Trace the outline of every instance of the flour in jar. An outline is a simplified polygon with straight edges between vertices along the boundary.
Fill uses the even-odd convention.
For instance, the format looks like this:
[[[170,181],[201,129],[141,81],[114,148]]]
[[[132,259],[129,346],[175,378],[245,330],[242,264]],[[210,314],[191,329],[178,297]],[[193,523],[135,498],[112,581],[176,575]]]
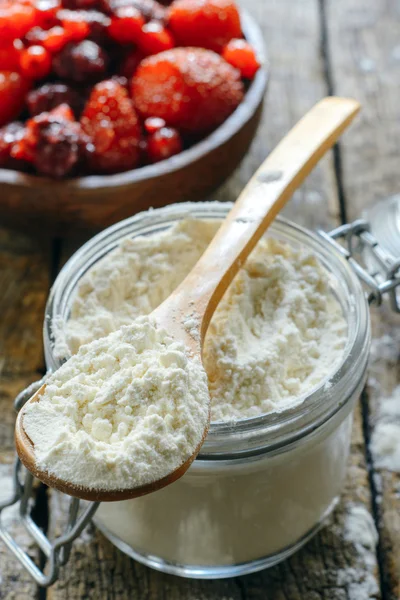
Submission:
[[[205,340],[203,361],[208,377],[212,403],[211,418],[213,422],[237,420],[283,410],[293,406],[334,371],[342,357],[347,337],[347,329],[340,305],[331,291],[328,273],[309,249],[287,245],[268,236],[260,241],[232,283],[214,314]],[[66,323],[54,323],[55,354],[61,357],[76,353],[81,345],[106,335],[129,323],[138,316],[148,314],[167,298],[193,267],[212,239],[220,222],[186,219],[160,233],[123,240],[120,246],[92,267],[81,280],[72,303],[70,317]],[[190,326],[192,317],[188,314],[185,323]]]
[[[150,317],[144,316],[108,335],[83,346],[46,381],[46,387],[39,402],[28,403],[24,409],[23,426],[34,445],[36,465],[39,469],[78,486],[99,490],[121,490],[146,486],[171,474],[189,460],[200,447],[207,428],[210,402],[206,374],[199,358],[194,358],[182,342],[176,341],[164,330],[155,325]]]

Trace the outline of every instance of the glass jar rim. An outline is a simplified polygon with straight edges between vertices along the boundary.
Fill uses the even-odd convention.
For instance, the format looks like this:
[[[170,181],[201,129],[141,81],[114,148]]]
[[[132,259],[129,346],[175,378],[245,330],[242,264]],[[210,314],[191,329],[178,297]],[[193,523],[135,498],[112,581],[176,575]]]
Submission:
[[[308,393],[304,394],[298,398],[292,408],[232,422],[211,422],[209,433],[199,456],[202,460],[244,456],[273,451],[288,445],[310,433],[329,420],[345,405],[363,381],[368,361],[370,341],[370,325],[368,304],[360,282],[346,260],[320,236],[279,216],[266,234],[276,236],[280,239],[305,246],[313,252],[328,271],[335,286],[335,292],[343,308],[347,310],[348,338],[342,359],[333,371]],[[46,363],[50,371],[56,370],[64,362],[53,354],[53,325],[57,319],[66,317],[72,296],[80,279],[87,270],[119,244],[123,238],[154,233],[170,226],[182,218],[224,219],[233,203],[214,201],[176,204],[139,213],[108,228],[93,237],[74,253],[61,270],[52,287],[46,307],[44,326],[44,340]]]

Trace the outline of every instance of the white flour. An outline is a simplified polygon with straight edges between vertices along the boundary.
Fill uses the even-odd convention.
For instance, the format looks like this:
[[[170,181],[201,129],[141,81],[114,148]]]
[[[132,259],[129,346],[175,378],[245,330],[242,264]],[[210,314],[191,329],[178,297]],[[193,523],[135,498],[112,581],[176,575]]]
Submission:
[[[47,380],[45,391],[40,401],[27,406],[24,418],[24,428],[35,446],[35,454],[38,467],[77,485],[106,490],[131,488],[148,484],[173,472],[189,459],[201,442],[207,424],[209,408],[209,395],[206,375],[200,361],[189,357],[183,344],[174,341],[166,332],[155,327],[148,317],[140,317],[130,325],[82,347],[78,352]]]
[[[343,536],[345,541],[353,546],[352,552],[353,562],[354,566],[339,570],[337,584],[341,587],[346,588],[347,596],[348,600],[372,600],[380,597],[376,574],[377,574],[377,563],[376,548],[378,541],[378,533],[373,519],[371,514],[363,504],[354,504],[352,503],[347,505]]]
[[[312,254],[304,249],[295,249],[270,239],[260,242],[231,286],[214,315],[205,342],[203,360],[209,378],[212,401],[212,421],[241,419],[284,409],[296,403],[301,395],[307,393],[332,371],[342,355],[347,333],[340,306],[331,293],[327,274]],[[55,324],[56,339],[55,352],[60,357],[76,352],[81,345],[128,324],[139,315],[147,314],[157,307],[173,291],[195,264],[215,234],[218,224],[214,221],[184,220],[163,233],[124,240],[119,247],[94,266],[82,279],[74,298],[69,322]],[[188,314],[184,324],[188,331],[195,330],[195,320]]]

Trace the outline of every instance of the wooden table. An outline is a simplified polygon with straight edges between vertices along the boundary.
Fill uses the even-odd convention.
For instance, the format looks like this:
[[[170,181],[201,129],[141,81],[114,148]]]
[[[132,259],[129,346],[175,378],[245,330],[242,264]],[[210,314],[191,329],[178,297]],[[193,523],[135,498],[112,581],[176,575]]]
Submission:
[[[287,210],[289,217],[311,228],[324,227],[359,216],[361,211],[386,195],[400,191],[400,9],[393,0],[242,0],[262,25],[270,55],[272,75],[263,122],[250,153],[237,173],[215,196],[220,199],[233,199],[268,152],[297,119],[325,94],[351,95],[363,103],[363,111],[357,122],[343,138],[338,149],[325,158],[295,197]],[[375,351],[371,372],[374,384],[367,387],[357,406],[347,484],[340,504],[328,526],[301,551],[279,566],[254,575],[223,581],[190,581],[154,572],[127,558],[93,529],[86,531],[75,545],[70,562],[57,583],[47,591],[38,589],[0,544],[0,599],[97,600],[169,599],[178,600],[366,600],[370,599],[395,600],[400,599],[400,476],[378,468],[367,444],[379,419],[380,401],[398,384],[400,347],[399,320],[384,307],[373,311]],[[1,346],[0,421],[0,492],[7,488],[13,452],[13,399],[16,393],[44,371],[41,337],[44,306],[51,282],[71,250],[71,244],[58,239],[45,243],[0,228],[0,340]],[[49,528],[50,495],[40,492],[33,511],[44,528]],[[352,535],[352,524],[360,524],[360,537]],[[374,526],[378,534],[376,546],[367,542],[373,538]],[[17,534],[21,543],[28,543],[21,529]],[[364,541],[363,529],[371,532]]]

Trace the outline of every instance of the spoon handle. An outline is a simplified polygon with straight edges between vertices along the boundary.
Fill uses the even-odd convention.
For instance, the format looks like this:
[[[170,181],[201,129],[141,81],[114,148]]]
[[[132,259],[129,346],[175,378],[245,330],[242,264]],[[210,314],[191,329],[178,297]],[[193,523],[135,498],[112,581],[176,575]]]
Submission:
[[[209,246],[193,269],[174,293],[175,302],[182,306],[188,305],[188,300],[192,302],[202,320],[202,336],[203,336],[214,311],[226,289],[245,260],[276,216],[320,159],[332,146],[360,109],[360,105],[356,100],[336,97],[327,97],[316,104],[293,128],[266,159],[246,186]]]

